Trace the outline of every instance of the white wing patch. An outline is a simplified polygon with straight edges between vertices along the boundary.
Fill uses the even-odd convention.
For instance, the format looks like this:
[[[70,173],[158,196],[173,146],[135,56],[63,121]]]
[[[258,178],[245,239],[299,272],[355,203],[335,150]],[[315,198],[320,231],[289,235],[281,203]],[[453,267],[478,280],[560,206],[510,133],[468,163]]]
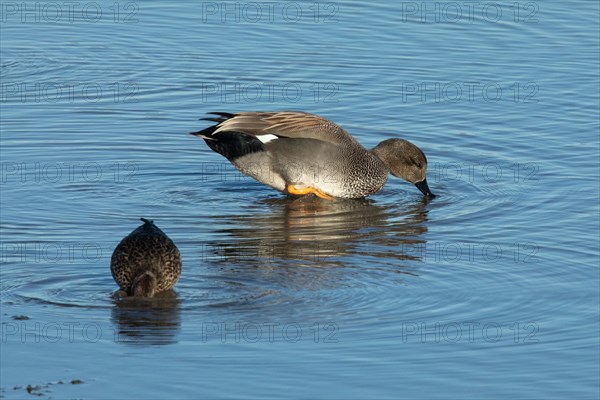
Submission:
[[[257,135],[256,138],[260,140],[262,143],[266,143],[265,144],[278,138],[276,135],[270,134],[267,134],[263,135]]]

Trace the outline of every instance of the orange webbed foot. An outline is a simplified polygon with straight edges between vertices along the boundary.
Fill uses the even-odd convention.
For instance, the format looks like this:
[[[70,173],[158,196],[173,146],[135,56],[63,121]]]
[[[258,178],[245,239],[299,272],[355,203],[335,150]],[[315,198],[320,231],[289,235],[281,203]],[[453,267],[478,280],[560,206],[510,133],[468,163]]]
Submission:
[[[287,188],[287,193],[295,195],[301,195],[314,194],[319,197],[323,199],[330,200],[334,200],[334,197],[329,195],[317,188],[307,187],[299,188],[291,184],[288,184],[286,190]]]

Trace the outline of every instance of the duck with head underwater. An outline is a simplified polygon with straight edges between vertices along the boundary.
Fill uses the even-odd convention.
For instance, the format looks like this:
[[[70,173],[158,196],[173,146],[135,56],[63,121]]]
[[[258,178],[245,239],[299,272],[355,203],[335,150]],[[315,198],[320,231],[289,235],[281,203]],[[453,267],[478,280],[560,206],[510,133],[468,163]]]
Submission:
[[[182,269],[182,263],[179,250],[171,239],[150,220],[140,218],[145,223],[133,231],[118,244],[111,257],[111,272],[114,279],[120,287],[119,295],[123,296],[146,297],[152,297],[157,293],[172,289],[178,280]]]
[[[322,117],[304,112],[284,111],[280,112],[245,112],[237,113],[213,112],[214,117],[204,118],[217,124],[191,134],[203,139],[212,150],[224,156],[243,173],[286,194],[295,195],[313,194],[324,199],[345,198],[362,198],[378,192],[386,184],[388,173],[412,183],[428,198],[435,197],[429,188],[426,180],[427,162],[425,154],[415,145],[405,139],[386,139],[370,150],[363,147],[351,135],[338,125]]]

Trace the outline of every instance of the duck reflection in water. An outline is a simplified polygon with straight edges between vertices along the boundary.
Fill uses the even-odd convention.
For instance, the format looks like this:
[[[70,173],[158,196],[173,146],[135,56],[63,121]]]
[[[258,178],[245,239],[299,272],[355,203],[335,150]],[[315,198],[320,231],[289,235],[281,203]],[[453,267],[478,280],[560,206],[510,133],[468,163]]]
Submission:
[[[388,266],[391,260],[393,272],[415,274],[414,269],[407,265],[413,260],[419,261],[424,257],[425,240],[419,237],[427,231],[427,199],[397,206],[380,206],[370,199],[329,201],[312,196],[298,198],[280,198],[267,200],[258,206],[266,205],[270,210],[263,213],[254,212],[243,215],[218,216],[218,233],[227,239],[208,245],[206,261],[220,265],[231,273],[231,280],[248,279],[260,279],[260,273],[244,274],[251,267],[272,277],[274,269],[286,268],[285,285],[304,284],[294,281],[291,275],[301,274],[308,280],[304,283],[309,286],[335,286],[344,280],[344,273],[340,270],[359,259],[364,260],[365,256],[379,259]],[[331,268],[331,270],[308,274],[291,267]],[[339,276],[331,277],[329,284],[325,283],[331,273]]]
[[[167,290],[159,293],[151,298],[137,297],[115,298],[114,304],[111,315],[112,322],[115,326],[115,341],[132,345],[165,345],[175,343],[181,327],[180,306],[180,301],[176,293],[172,290]]]

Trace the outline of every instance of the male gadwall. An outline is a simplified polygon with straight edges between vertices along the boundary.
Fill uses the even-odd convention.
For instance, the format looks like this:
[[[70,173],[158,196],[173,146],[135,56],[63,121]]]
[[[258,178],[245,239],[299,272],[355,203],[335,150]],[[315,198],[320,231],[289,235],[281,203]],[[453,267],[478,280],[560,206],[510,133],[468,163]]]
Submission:
[[[171,289],[178,280],[181,273],[182,267],[180,252],[172,240],[150,220],[140,218],[145,223],[133,231],[120,242],[113,252],[111,259],[111,272],[114,279],[121,289],[123,295],[142,297],[151,297],[156,293]]]
[[[286,194],[301,195],[312,193],[322,198],[361,198],[377,192],[382,188],[387,180],[388,173],[412,183],[426,196],[434,198],[426,180],[427,160],[425,155],[417,146],[403,139],[386,139],[371,150],[366,149],[341,127],[323,117],[303,112],[285,111],[281,112],[243,112],[235,114],[222,112],[212,112],[216,117],[204,118],[217,124],[192,134],[203,139],[212,150],[224,156],[243,173]]]

